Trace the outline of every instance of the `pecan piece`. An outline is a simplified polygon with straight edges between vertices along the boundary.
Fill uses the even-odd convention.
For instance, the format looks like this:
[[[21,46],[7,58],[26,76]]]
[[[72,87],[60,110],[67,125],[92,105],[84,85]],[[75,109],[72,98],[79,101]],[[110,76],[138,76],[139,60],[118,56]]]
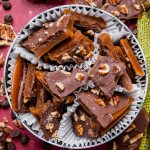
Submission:
[[[133,124],[129,125],[131,126],[124,132],[130,132],[136,128],[137,127]]]
[[[128,13],[128,9],[125,4],[118,6],[119,11],[123,14],[127,15]]]
[[[96,4],[92,1],[94,0],[84,0],[91,6],[96,7]]]
[[[114,6],[120,3],[122,0],[108,0],[110,4]]]
[[[130,144],[133,144],[134,143],[143,137],[143,133],[139,133],[141,134],[138,134],[135,136],[130,140]]]
[[[99,74],[101,75],[105,75],[109,73],[110,69],[109,65],[107,64],[100,64],[98,71]]]
[[[120,12],[118,11],[113,11],[112,9],[111,14],[117,17],[119,17],[120,16]]]
[[[125,142],[129,140],[129,135],[125,135],[123,138],[123,142]]]
[[[82,73],[76,73],[75,78],[77,81],[82,81],[84,78],[84,74]]]
[[[106,107],[106,105],[104,101],[100,99],[97,99],[95,100],[98,105],[101,106]]]
[[[83,134],[83,129],[82,125],[79,124],[76,126],[77,132],[80,133],[78,134],[82,136]]]
[[[55,84],[61,92],[62,91],[64,90],[64,85],[60,82],[56,82]]]

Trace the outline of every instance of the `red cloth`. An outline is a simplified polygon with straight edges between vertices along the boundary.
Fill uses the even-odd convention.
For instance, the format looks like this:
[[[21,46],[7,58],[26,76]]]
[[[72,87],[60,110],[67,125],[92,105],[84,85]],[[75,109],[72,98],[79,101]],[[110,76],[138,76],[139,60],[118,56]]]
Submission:
[[[62,1],[64,0],[50,0],[50,2],[46,4],[40,3],[36,4],[31,1],[33,0],[10,0],[10,1],[12,5],[12,9],[8,11],[7,11],[3,9],[1,3],[0,6],[0,24],[1,22],[2,24],[4,15],[9,14],[11,14],[13,17],[14,21],[13,26],[16,33],[18,33],[27,22],[36,15],[45,10],[55,6],[66,4],[70,3],[69,2],[68,0]],[[21,144],[19,139],[12,140],[15,142],[17,149],[18,150],[49,150],[47,149],[54,150],[60,150],[62,149],[51,145],[50,145],[44,148],[44,143],[33,135],[29,133],[25,128],[23,131],[22,129],[22,133],[27,134],[30,138],[30,143],[25,146],[24,146]],[[2,121],[3,117],[7,117],[9,121],[9,124],[15,128],[17,127],[13,126],[11,117],[10,116],[10,109],[6,111],[7,110],[4,110],[0,109],[0,121]],[[4,54],[5,57],[8,51],[8,48],[0,48],[0,53],[3,52]],[[105,147],[107,146],[100,146],[96,148],[92,148],[92,150],[101,150],[101,149],[105,150],[106,149]],[[4,76],[3,75],[3,67],[0,71],[0,77]]]

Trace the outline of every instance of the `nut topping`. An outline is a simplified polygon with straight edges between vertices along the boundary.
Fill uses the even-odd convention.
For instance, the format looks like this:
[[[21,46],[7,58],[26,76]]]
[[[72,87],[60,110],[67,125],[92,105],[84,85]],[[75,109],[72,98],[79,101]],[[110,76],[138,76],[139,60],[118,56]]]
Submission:
[[[100,64],[98,71],[99,74],[101,75],[105,75],[109,73],[110,69],[109,65],[107,64]]]
[[[81,126],[80,124],[76,126],[77,132],[80,133],[78,134],[82,136],[83,134],[83,129],[82,124]]]
[[[110,4],[114,6],[120,3],[122,1],[120,0],[108,0]]]
[[[76,73],[75,78],[77,81],[82,81],[84,78],[84,74],[82,73]]]
[[[78,117],[76,113],[73,113],[73,117],[75,121],[78,121]]]
[[[143,133],[139,133],[141,134],[138,134],[135,136],[130,140],[130,144],[133,144],[134,143],[143,137]]]
[[[52,134],[52,138],[56,138],[57,136],[58,130],[54,130],[56,131]]]
[[[114,106],[117,106],[118,102],[120,101],[118,96],[115,96],[110,99],[110,104]]]
[[[60,89],[58,90],[63,91],[64,89],[64,85],[60,82],[56,82],[55,85]]]
[[[96,7],[96,4],[92,1],[94,0],[84,0],[91,6]]]
[[[120,12],[118,11],[113,11],[112,9],[111,14],[117,17],[119,17],[120,16]]]
[[[59,112],[57,111],[52,112],[50,113],[52,117],[57,118],[61,117],[60,116]]]
[[[124,132],[130,132],[136,128],[137,127],[133,124],[129,125],[131,126]]]
[[[123,142],[125,142],[129,140],[129,135],[125,135],[123,138]]]
[[[106,107],[106,105],[103,100],[99,99],[94,100],[96,101],[96,103],[100,106]]]
[[[100,94],[99,90],[95,89],[91,89],[91,92],[96,95],[99,95]]]
[[[93,56],[93,53],[91,51],[83,58],[86,60]]]
[[[113,144],[113,150],[117,150],[118,147],[116,141],[114,141]]]
[[[140,5],[135,4],[134,6],[137,11],[141,10],[140,9]]]
[[[119,11],[123,14],[127,15],[128,13],[128,9],[125,4],[118,6]]]
[[[80,116],[80,120],[83,121],[85,121],[85,115],[84,114]]]
[[[73,58],[66,53],[65,52],[62,56],[62,60],[64,61],[68,61]]]
[[[67,71],[61,70],[62,73],[70,77],[71,75],[71,73]]]
[[[45,127],[45,128],[51,132],[52,132],[53,127],[54,129],[54,124],[52,123],[47,123]]]
[[[86,33],[87,35],[94,36],[94,31],[92,30],[87,30]]]
[[[118,73],[122,70],[121,69],[118,65],[114,65],[116,66],[113,66],[113,73],[117,74]]]

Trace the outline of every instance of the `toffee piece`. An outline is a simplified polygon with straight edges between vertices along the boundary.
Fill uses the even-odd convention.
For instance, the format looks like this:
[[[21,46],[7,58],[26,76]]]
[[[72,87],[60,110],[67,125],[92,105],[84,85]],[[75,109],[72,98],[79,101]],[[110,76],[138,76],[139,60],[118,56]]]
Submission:
[[[112,58],[104,56],[99,56],[97,60],[94,65],[90,71],[89,75],[91,79],[99,88],[104,94],[104,95],[108,97],[112,97],[117,86],[118,81],[123,74],[124,74],[126,69],[125,65],[122,65],[124,64],[120,62],[115,60]]]
[[[43,24],[43,27],[32,34],[26,39],[22,42],[22,46],[23,46],[28,49],[32,51],[37,57],[41,57],[42,56],[49,51],[55,46],[66,39],[72,36],[73,34],[73,21],[69,15],[63,15],[63,16],[58,19],[58,20],[54,22],[48,23]]]
[[[117,4],[118,0],[107,0],[105,4],[102,7],[102,9],[106,11],[119,18],[120,19],[125,19],[125,20],[137,18],[140,13],[140,1],[138,0],[119,0],[119,4],[118,2]],[[115,2],[115,6],[114,4],[113,2]]]
[[[60,122],[62,115],[62,103],[57,101],[52,101],[54,102],[48,101],[47,103],[47,107],[45,109],[40,115],[40,125],[46,139],[48,140],[50,138],[56,138],[57,136],[57,134]]]
[[[76,68],[75,70],[74,68],[72,72],[61,71],[49,72],[45,72],[44,75],[46,82],[46,83],[49,88],[49,89],[53,95],[56,95],[61,98],[68,96],[70,94],[80,87],[84,85],[88,82],[88,78],[87,74],[83,71],[79,69]]]
[[[145,131],[147,128],[149,124],[149,116],[147,112],[143,109],[142,109],[133,123],[129,126],[127,130],[126,130],[119,136],[112,141],[113,142],[108,143],[109,146],[114,148],[112,149],[114,150],[116,146],[116,150],[126,150],[130,149],[135,150],[139,149],[139,148],[141,141],[141,140],[144,135]]]
[[[91,58],[93,53],[94,47],[93,42],[84,35],[78,30],[77,30],[71,38],[62,43],[59,47],[52,49],[53,50],[49,52],[49,59],[55,61],[60,64],[70,63],[73,62],[77,63],[81,63],[85,60]]]
[[[65,9],[64,12],[64,14],[70,15],[73,20],[74,20],[74,24],[75,26],[85,30],[92,30],[96,32],[98,32],[105,28],[106,27],[106,23],[104,19],[100,17],[96,17],[82,14],[77,13],[67,9]]]
[[[72,116],[73,120],[73,129],[76,135],[80,137],[95,138],[99,135],[100,127],[100,126],[96,119],[93,118],[89,116],[83,111],[79,109],[77,111],[76,109],[76,113],[75,111]]]
[[[102,128],[106,128],[107,127],[116,119],[122,114],[123,114],[131,104],[133,100],[134,99],[121,95],[116,95],[112,98],[111,98],[109,102],[106,102],[104,98],[103,97],[99,97],[95,95],[90,92],[83,92],[78,94],[79,100],[80,103],[84,110],[90,115],[96,118],[99,123],[102,127]]]

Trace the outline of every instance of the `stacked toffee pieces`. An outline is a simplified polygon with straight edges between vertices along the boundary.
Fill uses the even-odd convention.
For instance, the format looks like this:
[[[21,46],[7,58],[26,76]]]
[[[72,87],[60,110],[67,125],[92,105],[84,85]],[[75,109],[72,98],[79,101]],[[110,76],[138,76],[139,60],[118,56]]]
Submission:
[[[54,22],[44,23],[42,28],[39,29],[32,34],[23,41],[22,42],[22,46],[26,48],[47,63],[61,65],[80,64],[92,57],[94,50],[94,45],[93,41],[95,33],[100,33],[98,39],[99,51],[99,55],[95,63],[88,68],[88,71],[81,68],[74,67],[71,71],[63,70],[50,72],[47,70],[38,70],[35,65],[34,65],[20,57],[17,58],[15,67],[13,73],[13,77],[11,91],[11,97],[13,110],[18,113],[23,112],[30,112],[37,117],[46,139],[57,137],[57,134],[62,116],[65,113],[68,106],[73,104],[75,97],[79,99],[80,106],[72,115],[73,128],[76,135],[82,137],[95,138],[106,132],[109,129],[125,115],[129,111],[129,107],[134,100],[133,98],[118,92],[114,92],[118,84],[130,91],[132,90],[132,84],[135,83],[135,75],[144,76],[144,73],[133,51],[129,41],[125,38],[114,44],[109,34],[99,32],[106,28],[106,23],[102,18],[98,18],[76,13],[69,10],[64,10],[64,15]],[[87,84],[91,80],[96,86],[92,89],[90,88],[86,91],[80,90],[82,91],[75,95],[75,91]]]

